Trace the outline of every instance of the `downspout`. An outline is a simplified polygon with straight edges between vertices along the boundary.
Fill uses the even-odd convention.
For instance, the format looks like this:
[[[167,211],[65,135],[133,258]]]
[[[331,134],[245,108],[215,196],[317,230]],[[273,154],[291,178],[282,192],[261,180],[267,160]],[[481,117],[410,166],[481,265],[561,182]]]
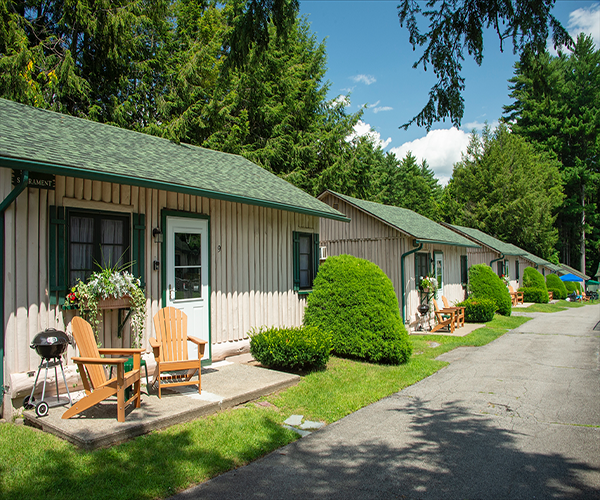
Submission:
[[[23,170],[21,182],[16,186],[0,204],[0,243],[1,247],[0,254],[0,276],[2,280],[0,287],[0,405],[3,399],[5,390],[4,381],[4,354],[5,332],[5,324],[4,311],[5,303],[4,299],[5,295],[4,290],[4,275],[5,237],[5,228],[4,213],[6,210],[25,188],[28,184],[29,172]]]
[[[423,242],[417,244],[417,240],[413,241],[413,246],[417,247],[401,255],[401,285],[402,291],[401,289],[402,305],[402,315],[403,323],[406,324],[406,309],[405,286],[405,275],[404,271],[405,267],[404,265],[405,261],[405,257],[409,255],[417,252],[423,248]]]
[[[499,258],[491,260],[490,262],[490,266],[493,270],[493,268],[492,264],[498,261],[503,260],[504,260],[505,256],[505,255],[501,253],[501,256]]]

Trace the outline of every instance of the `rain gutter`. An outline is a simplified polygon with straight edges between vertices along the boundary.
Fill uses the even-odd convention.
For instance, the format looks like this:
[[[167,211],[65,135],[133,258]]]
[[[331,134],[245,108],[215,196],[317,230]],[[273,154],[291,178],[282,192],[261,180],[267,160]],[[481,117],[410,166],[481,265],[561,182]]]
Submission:
[[[404,269],[405,257],[409,255],[417,252],[423,248],[423,242],[418,242],[415,240],[412,245],[417,247],[404,253],[401,257],[401,283],[402,311],[402,315],[403,323],[407,322],[406,321],[406,308],[405,285],[405,280],[404,278],[405,274]]]
[[[491,262],[490,260],[490,267],[494,267],[492,265],[493,263],[498,261],[503,260],[505,259],[505,255],[502,253],[501,253],[499,258],[495,259],[494,258]]]
[[[5,234],[5,229],[4,212],[27,186],[29,175],[29,171],[23,171],[21,181],[7,196],[0,205],[0,243],[1,247],[0,256],[0,277],[2,277],[2,282],[0,286],[0,402],[2,401],[5,392],[4,377],[4,356],[5,328],[4,307],[5,303],[4,299],[5,295],[4,290],[4,278]]]

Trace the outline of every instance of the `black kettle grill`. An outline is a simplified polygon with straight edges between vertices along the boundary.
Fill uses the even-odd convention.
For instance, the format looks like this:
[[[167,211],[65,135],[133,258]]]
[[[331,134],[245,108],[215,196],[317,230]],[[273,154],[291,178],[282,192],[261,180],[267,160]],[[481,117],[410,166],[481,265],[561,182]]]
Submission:
[[[44,401],[48,371],[49,366],[54,366],[55,372],[57,403],[60,403],[58,381],[57,365],[60,365],[64,383],[66,388],[70,404],[72,405],[72,401],[66,380],[62,360],[62,356],[70,343],[69,337],[63,332],[53,328],[49,328],[37,334],[32,341],[30,345],[30,349],[35,349],[42,359],[36,377],[30,396],[25,397],[23,404],[25,409],[31,409],[35,408],[36,414],[40,417],[47,416],[49,409],[49,405]],[[40,372],[45,363],[45,376],[41,400],[37,403],[33,395],[36,387]]]

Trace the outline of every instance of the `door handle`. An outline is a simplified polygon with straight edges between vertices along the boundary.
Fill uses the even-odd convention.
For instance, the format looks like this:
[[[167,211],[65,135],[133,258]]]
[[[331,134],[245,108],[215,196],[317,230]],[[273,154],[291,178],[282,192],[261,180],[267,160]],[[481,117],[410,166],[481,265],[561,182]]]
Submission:
[[[173,289],[171,284],[169,284],[169,300],[174,300],[175,298],[175,290]]]

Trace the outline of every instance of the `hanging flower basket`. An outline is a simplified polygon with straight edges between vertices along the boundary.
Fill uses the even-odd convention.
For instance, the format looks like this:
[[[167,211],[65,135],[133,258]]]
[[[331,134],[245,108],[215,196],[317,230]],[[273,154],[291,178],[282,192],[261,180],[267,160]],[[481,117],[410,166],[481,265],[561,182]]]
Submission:
[[[104,310],[105,309],[119,309],[130,308],[132,304],[132,298],[129,296],[124,296],[119,298],[103,298],[98,301],[98,309]]]
[[[67,305],[76,306],[82,316],[86,315],[98,339],[98,326],[100,322],[100,311],[108,309],[116,309],[129,308],[131,312],[131,326],[132,336],[131,341],[132,347],[140,347],[146,318],[146,298],[139,279],[135,277],[130,273],[118,268],[103,268],[98,272],[92,274],[86,282],[79,281],[67,296]]]

